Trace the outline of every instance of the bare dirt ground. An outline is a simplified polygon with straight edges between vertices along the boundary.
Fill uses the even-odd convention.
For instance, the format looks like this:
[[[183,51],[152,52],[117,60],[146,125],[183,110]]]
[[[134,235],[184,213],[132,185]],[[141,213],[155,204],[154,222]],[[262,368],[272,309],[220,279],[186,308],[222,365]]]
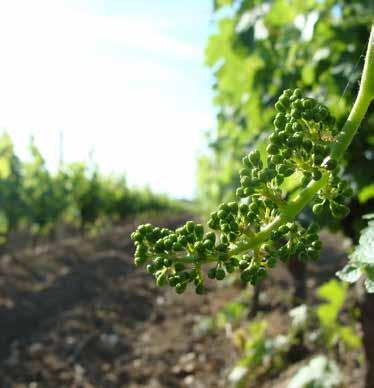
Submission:
[[[223,331],[211,331],[203,334],[194,330],[202,317],[211,316],[243,291],[238,284],[209,284],[209,292],[203,296],[196,296],[191,290],[179,297],[170,288],[158,289],[153,279],[143,268],[137,270],[132,263],[132,245],[129,236],[135,224],[130,222],[94,238],[74,238],[16,253],[16,258],[4,254],[0,259],[0,387],[148,387],[187,387],[202,388],[227,387],[227,374],[238,353]],[[287,331],[291,284],[290,275],[283,269],[278,269],[267,281],[263,295],[268,302],[261,313],[273,326],[276,332]],[[308,279],[308,289],[312,299],[315,287],[329,277],[344,260],[341,241],[325,235],[325,255],[336,259],[313,266]],[[364,368],[357,366],[347,373],[346,386],[359,388]],[[186,217],[176,216],[154,221],[173,228],[185,221]],[[263,382],[259,387],[282,387],[290,376],[285,373],[274,381]]]

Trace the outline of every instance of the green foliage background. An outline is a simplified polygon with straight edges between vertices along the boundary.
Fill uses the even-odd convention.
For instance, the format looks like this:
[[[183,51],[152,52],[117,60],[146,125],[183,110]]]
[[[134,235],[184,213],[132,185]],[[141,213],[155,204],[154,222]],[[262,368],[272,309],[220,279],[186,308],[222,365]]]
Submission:
[[[67,223],[84,230],[105,221],[118,221],[143,212],[152,212],[166,210],[174,211],[180,209],[180,205],[165,196],[152,193],[149,189],[129,189],[124,176],[109,176],[101,174],[94,163],[74,163],[60,166],[57,172],[53,174],[48,170],[44,158],[32,139],[30,145],[30,160],[23,161],[16,155],[11,138],[8,134],[1,134],[0,139],[0,247],[4,247],[7,242],[10,233],[22,230],[27,230],[33,235],[50,234],[60,223]]]

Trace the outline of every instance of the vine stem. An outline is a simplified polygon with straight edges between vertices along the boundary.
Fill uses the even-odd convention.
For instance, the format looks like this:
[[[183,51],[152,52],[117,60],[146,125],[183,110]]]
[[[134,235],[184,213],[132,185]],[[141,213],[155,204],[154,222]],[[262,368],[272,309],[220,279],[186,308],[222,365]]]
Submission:
[[[374,97],[374,23],[371,29],[359,90],[355,102],[347,119],[332,148],[330,158],[340,161],[356,133]],[[251,238],[247,240],[242,240],[228,251],[228,257],[233,256],[254,248],[258,246],[269,239],[273,230],[277,229],[282,225],[295,219],[298,214],[310,203],[320,189],[326,186],[328,179],[328,173],[324,172],[318,181],[311,181],[306,188],[300,191],[296,198],[288,203],[284,208],[281,214],[268,224]],[[182,257],[178,257],[176,261],[185,263],[192,262],[196,259],[191,256],[186,256]],[[203,262],[211,262],[216,261],[216,257],[208,256]]]

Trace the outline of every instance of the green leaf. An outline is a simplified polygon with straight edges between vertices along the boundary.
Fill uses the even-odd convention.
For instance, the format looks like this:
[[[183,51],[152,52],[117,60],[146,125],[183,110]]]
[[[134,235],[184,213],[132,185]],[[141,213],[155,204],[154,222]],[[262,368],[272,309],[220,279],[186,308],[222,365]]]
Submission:
[[[352,327],[345,326],[341,326],[340,328],[339,326],[339,335],[341,340],[350,348],[359,348],[361,345],[361,340],[359,336],[357,335]]]
[[[292,22],[296,16],[295,8],[291,7],[288,1],[284,0],[276,0],[273,4],[270,10],[265,19],[267,23],[271,24],[274,26],[278,26],[280,27],[284,25],[288,24]]]
[[[340,310],[342,307],[346,297],[348,285],[337,281],[335,278],[323,285],[318,289],[317,293],[320,297],[325,299],[328,303],[321,304],[317,309],[317,315],[319,319],[322,326],[326,327],[334,325]]]
[[[347,264],[342,270],[337,272],[336,274],[340,279],[349,283],[355,283],[360,277],[362,273],[361,272],[360,268],[358,268],[351,264]]]
[[[360,203],[364,203],[368,201],[369,199],[374,198],[374,183],[373,183],[369,185],[364,187],[365,188],[361,189],[358,195],[359,201]]]
[[[368,279],[366,279],[364,284],[365,284],[366,291],[369,293],[374,293],[374,280],[372,279],[366,278]]]
[[[374,220],[370,220],[367,228],[363,229],[360,237],[359,244],[354,251],[350,257],[352,261],[357,263],[360,265],[366,265],[364,264],[374,265]]]
[[[307,365],[301,368],[291,380],[289,383],[288,388],[303,388],[307,387],[330,388],[337,387],[341,383],[342,379],[341,373],[337,364],[333,361],[328,359],[322,355],[318,355],[311,360]]]
[[[302,78],[303,82],[307,85],[309,85],[313,84],[315,77],[314,72],[314,68],[311,66],[307,66],[307,65],[303,67],[302,72]]]

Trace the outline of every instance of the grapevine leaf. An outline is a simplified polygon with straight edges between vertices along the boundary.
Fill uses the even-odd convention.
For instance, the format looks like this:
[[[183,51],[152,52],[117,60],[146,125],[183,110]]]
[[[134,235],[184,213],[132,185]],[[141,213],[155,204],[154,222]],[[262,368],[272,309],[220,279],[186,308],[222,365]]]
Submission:
[[[351,256],[351,260],[356,263],[360,265],[374,265],[374,220],[370,220],[368,226],[368,227],[364,229],[361,233],[361,238],[360,236],[359,244],[354,251]]]
[[[341,373],[337,365],[334,361],[328,359],[322,355],[318,355],[311,360],[307,365],[301,368],[291,380],[287,388],[294,388],[313,387],[317,386],[321,388],[330,388],[338,386],[341,382],[342,378]]]
[[[355,266],[350,264],[347,264],[342,270],[337,272],[336,274],[340,279],[349,283],[355,283],[361,276],[361,270]]]
[[[349,263],[340,271],[336,275],[342,280],[350,283],[354,283],[360,278],[361,274],[365,274],[368,277],[365,281],[365,285],[367,292],[372,293],[374,292],[374,222],[373,215],[370,214],[363,217],[365,219],[369,219],[368,226],[362,230],[359,242],[352,254],[351,253]]]
[[[374,279],[366,278],[368,279],[366,279],[364,284],[365,284],[366,291],[369,293],[374,293]]]

